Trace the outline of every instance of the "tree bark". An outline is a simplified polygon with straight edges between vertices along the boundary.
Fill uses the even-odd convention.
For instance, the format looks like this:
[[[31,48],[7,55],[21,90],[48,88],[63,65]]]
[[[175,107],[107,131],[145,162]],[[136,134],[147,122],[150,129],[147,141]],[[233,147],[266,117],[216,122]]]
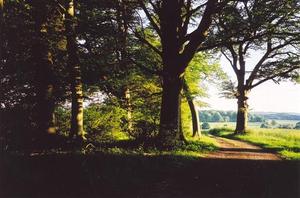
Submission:
[[[67,45],[68,59],[68,65],[70,73],[71,85],[72,98],[71,119],[71,123],[70,138],[79,138],[82,140],[86,140],[86,133],[83,127],[83,91],[82,84],[81,69],[77,51],[76,37],[75,28],[75,13],[74,2],[73,0],[69,0],[69,6],[67,12],[65,24],[66,28]]]
[[[2,61],[3,55],[3,35],[4,37],[3,33],[4,25],[3,19],[4,20],[3,14],[4,8],[4,0],[0,0],[0,64],[3,60]]]
[[[201,134],[201,131],[199,125],[199,119],[198,114],[195,107],[193,100],[193,99],[190,94],[190,90],[188,85],[185,79],[183,81],[183,89],[185,93],[186,97],[189,107],[191,113],[192,121],[192,126],[193,130],[192,133],[192,137],[198,136],[198,138]]]
[[[39,132],[43,136],[47,134],[55,134],[56,132],[54,112],[55,106],[55,102],[54,93],[55,85],[54,87],[55,78],[53,69],[53,65],[52,54],[49,48],[49,44],[47,40],[48,36],[47,27],[47,8],[44,2],[38,1],[33,1],[33,9],[35,21],[35,38],[33,50],[33,58],[36,69],[36,88],[37,92],[36,103],[36,116],[37,128]]]
[[[201,21],[195,31],[192,32],[189,36],[188,43],[181,42],[186,39],[187,28],[182,28],[182,24],[189,24],[189,16],[187,21],[184,21],[182,15],[183,15],[182,10],[184,5],[184,1],[174,0],[164,0],[161,4],[161,8],[158,13],[160,23],[160,27],[156,28],[161,38],[162,49],[162,53],[157,52],[162,56],[163,68],[163,92],[161,109],[160,126],[159,136],[161,140],[161,145],[164,147],[172,147],[178,142],[182,141],[180,138],[180,130],[178,126],[178,113],[177,111],[179,103],[179,95],[182,88],[182,77],[187,66],[192,59],[201,43],[206,40],[207,33],[212,21],[212,17],[215,11],[217,0],[211,0],[207,2],[205,10],[203,13]],[[152,22],[151,17],[148,17]]]
[[[129,88],[127,88],[125,92],[125,96],[127,111],[128,126],[127,130],[128,128],[128,130],[130,134],[133,130],[133,127],[132,112],[131,97]]]
[[[180,72],[180,69],[185,66],[182,65],[179,56],[180,49],[180,45],[178,35],[178,26],[181,19],[180,16],[180,6],[178,1],[173,1],[167,0],[162,2],[162,6],[160,15],[161,31],[162,52],[163,70],[163,90],[161,107],[160,120],[160,127],[159,134],[160,144],[162,148],[171,148],[175,146],[178,142],[181,142],[179,120],[179,116],[178,112],[180,101],[180,93],[182,89],[182,82],[181,75],[183,71]]]
[[[245,134],[247,129],[248,119],[248,106],[247,101],[248,99],[246,91],[242,91],[240,96],[237,97],[238,101],[237,103],[238,103],[237,115],[236,124],[235,134]]]
[[[195,107],[194,103],[192,99],[187,99],[187,100],[191,114],[192,120],[192,126],[193,130],[192,137],[200,137],[201,133],[201,131],[199,125],[199,120],[197,112],[195,108]]]
[[[165,148],[170,148],[174,146],[180,141],[182,140],[182,138],[180,134],[180,127],[179,122],[180,122],[178,110],[179,110],[180,106],[179,107],[180,101],[180,92],[182,88],[182,84],[181,80],[179,76],[167,76],[164,78],[163,87],[163,91],[161,108],[160,121],[159,139],[160,139],[161,146]]]

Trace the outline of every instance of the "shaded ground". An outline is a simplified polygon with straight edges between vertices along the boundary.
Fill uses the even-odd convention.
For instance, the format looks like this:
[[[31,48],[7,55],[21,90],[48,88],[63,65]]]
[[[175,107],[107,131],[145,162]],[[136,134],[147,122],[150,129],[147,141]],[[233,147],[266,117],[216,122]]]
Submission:
[[[275,198],[295,198],[300,197],[299,183],[300,175],[300,162],[294,161],[218,159],[205,159],[168,156],[146,156],[112,155],[97,153],[98,154],[82,155],[76,154],[33,156],[21,156],[1,154],[0,163],[0,198],[18,197],[22,198],[31,197],[43,198],[78,197],[143,197],[147,198],[154,197],[184,197],[220,198],[224,197],[237,198]]]
[[[217,141],[220,149],[217,151],[210,153],[205,157],[209,158],[228,159],[239,159],[258,160],[281,160],[281,158],[268,150],[263,149],[260,147],[244,142],[236,140],[233,140],[225,138],[213,136]]]

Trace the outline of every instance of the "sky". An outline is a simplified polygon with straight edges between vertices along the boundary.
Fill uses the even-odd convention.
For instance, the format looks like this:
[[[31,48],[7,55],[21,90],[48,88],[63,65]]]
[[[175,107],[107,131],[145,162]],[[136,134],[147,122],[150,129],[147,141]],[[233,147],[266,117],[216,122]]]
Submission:
[[[250,92],[248,102],[250,111],[255,112],[281,112],[300,113],[300,84],[296,84],[292,82],[283,82],[278,85],[271,81],[268,81],[256,87]],[[237,101],[233,99],[220,98],[219,91],[215,85],[210,85],[208,93],[210,97],[204,100],[211,106],[207,109],[224,110],[228,111],[231,110],[236,111],[237,107]],[[224,57],[221,57],[220,64],[224,71],[234,80],[234,74],[231,67],[228,62]],[[247,62],[251,68],[254,65],[261,55],[259,52],[251,54],[251,58],[245,61]]]

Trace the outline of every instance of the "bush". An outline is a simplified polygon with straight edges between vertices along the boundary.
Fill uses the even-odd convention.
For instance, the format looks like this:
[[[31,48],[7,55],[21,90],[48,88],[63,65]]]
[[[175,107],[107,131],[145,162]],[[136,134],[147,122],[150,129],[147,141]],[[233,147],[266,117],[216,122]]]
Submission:
[[[209,123],[205,122],[201,125],[202,129],[210,129],[210,127]]]
[[[84,109],[84,129],[87,133],[88,138],[91,140],[97,141],[100,139],[106,139],[111,137],[113,132],[121,131],[120,122],[120,118],[124,113],[119,107],[111,105],[103,104],[95,104],[91,105]],[[65,136],[69,135],[70,126],[71,110],[65,107],[58,107],[55,112],[58,130],[59,133]]]
[[[105,139],[110,138],[112,137],[112,133],[121,131],[120,121],[122,116],[125,114],[124,110],[120,108],[117,106],[106,104],[98,104],[96,105],[91,105],[87,107],[84,111],[84,126],[89,138],[90,138],[97,141],[100,139]]]
[[[293,129],[294,128],[292,124],[282,124],[281,126],[280,124],[278,128],[285,129]]]
[[[268,123],[262,123],[260,127],[261,128],[271,128]]]
[[[295,126],[295,129],[300,129],[300,122],[297,122]]]
[[[128,130],[128,127],[127,130],[129,136],[139,141],[147,141],[154,138],[158,135],[158,129],[159,129],[157,124],[146,120],[138,120],[133,123],[133,127],[132,130]]]
[[[56,124],[58,129],[58,133],[65,136],[68,136],[71,125],[70,123],[71,115],[71,111],[68,109],[63,107],[59,107],[55,109]]]

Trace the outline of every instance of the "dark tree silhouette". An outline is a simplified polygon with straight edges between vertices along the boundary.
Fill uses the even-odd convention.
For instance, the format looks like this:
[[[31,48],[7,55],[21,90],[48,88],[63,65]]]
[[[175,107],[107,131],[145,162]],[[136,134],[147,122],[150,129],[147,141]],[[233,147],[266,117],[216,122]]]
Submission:
[[[35,21],[34,28],[35,34],[33,40],[33,63],[35,67],[36,71],[36,87],[37,91],[36,104],[37,102],[36,109],[37,114],[36,116],[38,127],[39,133],[46,134],[54,134],[56,133],[54,113],[55,103],[54,92],[55,88],[55,80],[53,68],[53,55],[50,49],[48,37],[49,37],[48,26],[47,21],[48,23],[49,6],[43,1],[35,0],[31,1],[34,20]]]

